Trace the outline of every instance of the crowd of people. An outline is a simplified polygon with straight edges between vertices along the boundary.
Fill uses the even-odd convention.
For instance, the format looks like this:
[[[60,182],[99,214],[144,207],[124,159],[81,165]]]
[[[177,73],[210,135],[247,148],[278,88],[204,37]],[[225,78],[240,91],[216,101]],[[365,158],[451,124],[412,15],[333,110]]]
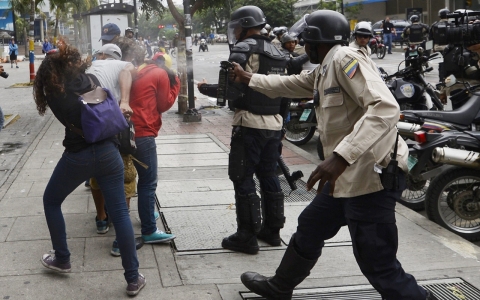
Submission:
[[[157,157],[155,139],[161,127],[161,115],[172,106],[179,92],[180,85],[179,78],[166,62],[166,54],[160,53],[146,60],[146,50],[141,43],[137,42],[130,36],[120,36],[120,30],[116,24],[110,23],[103,26],[101,39],[103,45],[94,55],[96,59],[83,59],[78,50],[60,39],[56,51],[48,51],[38,70],[34,84],[34,97],[38,112],[43,116],[48,108],[65,127],[65,136],[63,142],[65,150],[48,183],[43,197],[45,214],[52,242],[53,250],[43,255],[41,261],[45,267],[59,272],[66,273],[71,271],[70,254],[68,249],[65,229],[66,225],[61,210],[61,206],[66,197],[77,187],[87,180],[91,189],[97,212],[96,220],[97,233],[102,234],[108,232],[111,223],[115,227],[116,238],[112,245],[111,254],[121,257],[127,286],[126,294],[134,296],[146,285],[146,279],[138,270],[139,266],[136,250],[144,243],[167,243],[175,238],[175,235],[163,232],[155,225],[159,215],[155,210],[155,193],[157,182]],[[136,152],[132,154],[119,153],[116,135],[94,143],[87,143],[82,133],[81,110],[82,103],[77,100],[79,96],[98,87],[107,88],[119,102],[119,107],[125,118],[130,119],[135,127]],[[141,222],[141,243],[135,238],[129,214],[130,205],[129,200],[138,189],[138,210]],[[135,182],[138,173],[138,184]]]
[[[262,10],[255,6],[245,6],[233,11],[228,27],[228,38],[231,45],[229,60],[233,66],[230,75],[231,92],[228,99],[236,110],[233,118],[228,174],[234,188],[238,230],[221,241],[222,248],[254,255],[259,252],[258,239],[276,247],[281,244],[280,231],[285,224],[284,197],[276,172],[277,162],[281,154],[284,120],[284,103],[292,98],[313,98],[316,103],[318,127],[326,157],[309,176],[306,188],[311,189],[317,185],[317,195],[299,216],[297,229],[273,278],[253,272],[241,274],[241,280],[248,289],[268,299],[291,299],[294,288],[306,278],[322,254],[325,241],[336,235],[342,226],[349,226],[354,256],[363,274],[384,299],[436,300],[433,293],[419,286],[413,276],[405,272],[397,258],[398,236],[395,220],[395,205],[406,186],[408,148],[403,140],[398,138],[395,126],[399,116],[399,106],[379,75],[367,44],[373,33],[369,22],[359,22],[353,31],[354,40],[348,45],[351,35],[349,23],[341,13],[328,10],[319,10],[303,17],[290,30],[283,26],[271,29]],[[123,37],[117,24],[109,23],[102,27],[102,47],[91,57],[84,59],[76,48],[61,39],[53,52],[51,42],[45,40],[43,50],[46,55],[38,70],[34,85],[34,98],[39,115],[44,115],[49,108],[65,129],[63,144],[65,150],[46,187],[43,198],[44,209],[53,249],[42,256],[41,262],[46,268],[63,273],[71,272],[70,254],[67,243],[65,222],[61,209],[62,202],[73,190],[86,181],[90,187],[97,211],[95,221],[98,234],[105,234],[113,223],[116,234],[110,253],[121,258],[128,295],[137,295],[147,282],[140,272],[137,251],[143,243],[169,243],[176,235],[159,230],[156,225],[159,214],[155,209],[155,194],[157,183],[157,153],[155,140],[162,125],[162,114],[172,106],[180,91],[180,80],[171,67],[171,58],[164,52],[152,53],[150,39],[134,38],[133,28],[126,28]],[[123,116],[135,125],[135,154],[120,153],[116,135],[94,143],[87,143],[82,133],[80,96],[98,87],[107,88],[118,102]],[[138,212],[141,223],[141,241],[135,238],[130,216],[130,198],[138,193]],[[216,97],[219,85],[202,82],[197,85],[201,93]],[[426,35],[424,25],[418,33],[413,19],[412,27],[406,28],[403,34],[413,42],[416,34]],[[384,37],[396,32],[387,17],[384,23]],[[393,183],[381,172],[393,164],[395,176]],[[316,65],[315,71],[302,72],[305,62]],[[436,51],[447,51],[440,41],[434,39]],[[259,179],[261,194],[257,193],[253,175]],[[479,45],[469,49],[480,53]]]

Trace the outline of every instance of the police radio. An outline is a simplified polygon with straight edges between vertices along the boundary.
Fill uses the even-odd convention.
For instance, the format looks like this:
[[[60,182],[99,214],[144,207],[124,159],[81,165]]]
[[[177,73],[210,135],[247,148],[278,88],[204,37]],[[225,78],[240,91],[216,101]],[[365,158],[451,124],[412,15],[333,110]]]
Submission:
[[[219,78],[218,82],[217,97],[217,106],[225,106],[226,104],[227,97],[228,91],[228,85],[229,77],[228,79],[229,70],[232,70],[234,66],[231,62],[227,61],[221,61],[220,64]]]

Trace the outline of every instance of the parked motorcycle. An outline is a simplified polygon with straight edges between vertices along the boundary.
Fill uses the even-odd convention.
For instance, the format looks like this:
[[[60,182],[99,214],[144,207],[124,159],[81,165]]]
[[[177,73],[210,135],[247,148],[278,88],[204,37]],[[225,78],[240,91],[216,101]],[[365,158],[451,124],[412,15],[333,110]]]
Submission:
[[[316,130],[317,124],[315,109],[313,102],[313,100],[293,100],[290,105],[289,110],[289,114],[286,119],[286,127],[285,125],[286,133],[286,139],[290,142],[296,145],[301,145],[305,144],[313,137]]]
[[[204,51],[208,51],[208,45],[206,40],[205,39],[201,39],[200,42],[199,48],[199,52],[201,51],[206,52]]]
[[[451,231],[471,241],[480,241],[480,136],[480,132],[471,131],[459,132],[454,130],[440,133],[417,132],[417,135],[422,135],[422,146],[424,151],[431,152],[431,160],[433,164],[442,165],[442,172],[432,179],[426,193],[426,207],[428,218]]]
[[[413,56],[407,59],[410,66],[400,70],[393,74],[385,76],[385,82],[399,104],[401,111],[406,110],[444,110],[444,107],[440,100],[435,88],[431,84],[426,82],[424,78],[424,74],[433,70],[433,68],[428,66],[428,61],[434,59],[438,56],[438,52],[429,56],[425,56],[421,55]],[[424,53],[421,49],[419,53]]]
[[[383,37],[380,32],[375,32],[375,34],[370,40],[368,44],[371,50],[372,55],[375,54],[377,55],[377,58],[382,59],[385,57],[386,52],[386,48],[384,44],[383,43]]]
[[[457,101],[464,103],[459,109],[452,111],[427,111],[423,110],[413,111],[403,111],[400,116],[401,122],[397,123],[397,127],[401,136],[405,138],[415,138],[419,144],[412,146],[410,154],[409,161],[411,169],[407,177],[407,189],[402,196],[401,203],[415,210],[423,209],[426,192],[429,185],[428,181],[442,172],[441,165],[436,163],[431,159],[433,149],[430,145],[426,146],[422,145],[424,141],[422,132],[426,132],[430,133],[429,138],[433,138],[435,134],[441,134],[444,139],[436,139],[436,147],[443,147],[451,137],[448,135],[455,137],[458,133],[473,130],[480,130],[480,93],[475,92],[475,87],[463,90],[455,95]]]

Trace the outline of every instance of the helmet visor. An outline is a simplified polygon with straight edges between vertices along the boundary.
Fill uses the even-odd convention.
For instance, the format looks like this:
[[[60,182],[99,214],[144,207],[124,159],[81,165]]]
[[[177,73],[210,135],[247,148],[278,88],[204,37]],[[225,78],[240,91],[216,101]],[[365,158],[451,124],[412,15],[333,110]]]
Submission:
[[[241,30],[242,30],[241,21],[242,20],[239,19],[231,21],[228,23],[227,34],[228,42],[230,45],[234,45],[237,41],[236,33],[240,34]]]
[[[301,18],[293,25],[291,27],[289,31],[289,35],[296,38],[296,37],[300,38],[300,35],[308,26],[306,22],[306,19],[309,14],[306,14]]]

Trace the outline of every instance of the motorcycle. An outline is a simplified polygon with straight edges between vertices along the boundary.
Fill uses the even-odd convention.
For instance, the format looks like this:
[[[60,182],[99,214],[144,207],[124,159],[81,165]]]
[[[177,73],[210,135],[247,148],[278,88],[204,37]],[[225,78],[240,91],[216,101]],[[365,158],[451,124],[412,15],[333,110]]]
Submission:
[[[419,133],[424,132],[430,133],[430,138],[435,134],[442,134],[446,139],[436,139],[438,147],[445,145],[450,137],[448,134],[455,136],[458,132],[463,132],[473,130],[475,131],[480,130],[480,93],[475,92],[475,87],[470,87],[454,95],[457,101],[464,103],[459,109],[452,111],[427,111],[423,110],[413,111],[402,111],[397,127],[401,136],[405,138],[415,138],[418,144],[413,146],[410,150],[409,162],[411,169],[407,177],[407,189],[402,196],[401,203],[415,210],[419,210],[423,208],[429,180],[433,178],[443,171],[438,164],[434,163],[431,159],[433,149],[429,145],[426,149],[418,139]]]
[[[290,142],[295,145],[302,145],[307,143],[313,136],[315,132],[317,125],[316,115],[313,100],[294,100],[290,104],[289,109],[289,113],[285,121],[286,125],[285,127],[286,131],[286,139]]]
[[[470,241],[480,241],[480,132],[473,131],[448,131],[450,132],[438,133],[418,132],[417,135],[423,135],[425,141],[422,147],[431,151],[431,161],[438,165],[443,165],[442,172],[432,179],[426,193],[426,208],[429,219]]]
[[[394,96],[398,103],[401,111],[406,110],[444,110],[444,107],[440,100],[435,88],[431,84],[426,82],[424,78],[424,74],[433,70],[433,68],[428,66],[428,61],[434,59],[439,55],[436,53],[428,56],[418,55],[407,58],[409,66],[403,69],[399,70],[395,73],[391,75],[386,74],[383,69],[379,68],[383,74],[386,84]],[[423,50],[419,49],[419,53],[423,55]]]
[[[204,51],[208,51],[208,47],[207,43],[205,39],[201,39],[200,41],[199,52],[201,51],[206,52]]]
[[[384,44],[383,43],[383,39],[382,35],[378,32],[376,32],[374,36],[369,41],[368,45],[371,50],[372,55],[375,54],[377,55],[377,58],[382,59],[385,57],[386,52],[386,48]]]

